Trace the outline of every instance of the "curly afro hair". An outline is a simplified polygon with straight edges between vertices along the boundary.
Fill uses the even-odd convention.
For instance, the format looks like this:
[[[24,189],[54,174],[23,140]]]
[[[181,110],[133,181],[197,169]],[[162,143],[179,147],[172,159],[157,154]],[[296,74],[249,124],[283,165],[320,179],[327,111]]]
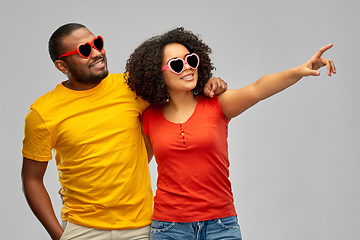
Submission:
[[[138,47],[130,56],[126,63],[126,77],[127,83],[131,90],[135,92],[137,96],[142,98],[147,101],[153,106],[157,106],[167,102],[169,100],[169,96],[161,70],[164,53],[164,48],[168,45],[174,43],[179,43],[186,47],[190,53],[195,53],[199,56],[200,60],[198,68],[198,81],[196,86],[193,90],[194,95],[203,94],[203,90],[206,83],[212,76],[213,65],[209,56],[211,50],[209,46],[202,42],[198,35],[194,34],[190,31],[186,31],[181,27],[172,30],[162,35],[155,36],[147,40]]]

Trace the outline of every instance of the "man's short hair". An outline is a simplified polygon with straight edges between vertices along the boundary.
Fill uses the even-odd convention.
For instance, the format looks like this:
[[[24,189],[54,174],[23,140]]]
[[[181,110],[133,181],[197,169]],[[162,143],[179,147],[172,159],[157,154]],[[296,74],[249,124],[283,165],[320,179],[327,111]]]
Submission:
[[[49,40],[48,47],[49,52],[51,60],[54,62],[64,53],[64,49],[65,47],[63,43],[63,38],[71,34],[72,32],[81,28],[87,28],[83,25],[78,23],[68,23],[58,28],[52,35]]]

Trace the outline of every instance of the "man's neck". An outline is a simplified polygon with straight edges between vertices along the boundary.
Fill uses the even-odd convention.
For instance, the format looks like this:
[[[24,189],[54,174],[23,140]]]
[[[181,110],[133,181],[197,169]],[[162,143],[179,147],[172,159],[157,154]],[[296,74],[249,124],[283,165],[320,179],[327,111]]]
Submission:
[[[82,91],[89,90],[95,87],[100,84],[102,80],[101,80],[98,82],[89,84],[85,83],[81,83],[72,81],[70,80],[66,80],[68,81],[63,82],[63,86],[72,90],[78,91]]]

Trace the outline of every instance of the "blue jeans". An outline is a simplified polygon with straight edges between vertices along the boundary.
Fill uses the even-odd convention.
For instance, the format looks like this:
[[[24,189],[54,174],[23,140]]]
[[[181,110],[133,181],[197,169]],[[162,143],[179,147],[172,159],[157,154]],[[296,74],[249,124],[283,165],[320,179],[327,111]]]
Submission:
[[[150,240],[192,240],[225,240],[242,240],[239,224],[236,216],[197,222],[167,222],[152,220],[150,236]]]

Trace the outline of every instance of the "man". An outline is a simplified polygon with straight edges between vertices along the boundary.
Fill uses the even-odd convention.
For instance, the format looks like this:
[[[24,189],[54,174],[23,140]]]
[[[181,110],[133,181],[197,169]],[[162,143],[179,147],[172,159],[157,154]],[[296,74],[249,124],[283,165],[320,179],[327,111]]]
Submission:
[[[152,193],[148,163],[152,156],[148,156],[142,135],[140,116],[148,106],[146,102],[136,96],[126,85],[123,74],[109,74],[102,36],[94,36],[84,25],[72,23],[62,26],[55,31],[49,41],[49,52],[56,68],[67,76],[68,80],[58,84],[54,90],[42,96],[33,103],[25,121],[25,136],[23,142],[23,159],[22,176],[24,193],[31,209],[53,239],[148,239],[152,212]],[[61,211],[62,227],[57,220],[49,196],[43,184],[43,179],[48,163],[52,158],[52,150],[54,150],[64,204]],[[211,96],[226,89],[226,84],[220,79],[211,78],[203,94]]]

